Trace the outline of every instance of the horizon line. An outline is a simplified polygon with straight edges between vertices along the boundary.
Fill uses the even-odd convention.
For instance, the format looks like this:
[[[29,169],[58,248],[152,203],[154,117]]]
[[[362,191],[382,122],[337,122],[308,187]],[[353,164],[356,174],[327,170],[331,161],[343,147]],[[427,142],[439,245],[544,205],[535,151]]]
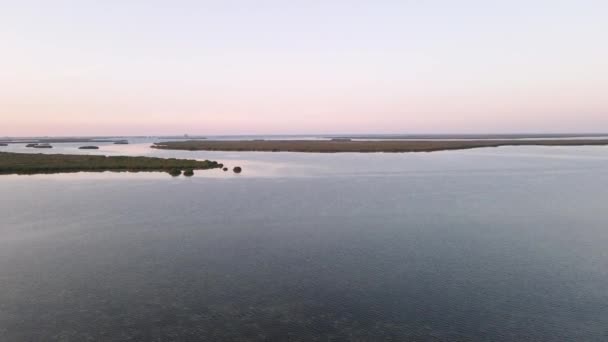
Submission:
[[[254,136],[295,137],[380,137],[465,137],[478,136],[511,137],[515,136],[520,137],[548,137],[553,136],[557,137],[602,136],[608,136],[608,132],[553,132],[549,133],[529,132],[512,132],[506,133],[484,132],[478,132],[474,133],[288,133],[284,134],[272,133],[268,134],[262,133],[240,133],[218,134],[192,134],[188,133],[184,134],[139,134],[129,135],[121,134],[99,135],[12,135],[0,135],[0,139],[21,138],[102,138],[122,137],[143,138],[157,137],[160,138],[168,138],[172,137],[187,138],[224,137]]]

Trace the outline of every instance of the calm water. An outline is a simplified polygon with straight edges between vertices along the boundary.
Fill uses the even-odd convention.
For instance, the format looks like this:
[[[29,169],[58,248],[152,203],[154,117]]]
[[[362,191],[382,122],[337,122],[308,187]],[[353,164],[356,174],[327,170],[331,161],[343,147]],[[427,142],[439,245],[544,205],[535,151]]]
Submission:
[[[210,159],[245,168],[241,176],[216,170],[198,172],[194,178],[172,178],[164,173],[120,174],[109,173],[0,177],[0,341],[494,341],[607,341],[608,333],[608,147],[516,147],[416,154],[348,154],[242,153],[154,151],[144,142],[127,146],[105,145],[93,153],[168,156]],[[57,144],[52,152],[91,153],[77,150],[78,144]],[[3,150],[24,150],[19,145]]]

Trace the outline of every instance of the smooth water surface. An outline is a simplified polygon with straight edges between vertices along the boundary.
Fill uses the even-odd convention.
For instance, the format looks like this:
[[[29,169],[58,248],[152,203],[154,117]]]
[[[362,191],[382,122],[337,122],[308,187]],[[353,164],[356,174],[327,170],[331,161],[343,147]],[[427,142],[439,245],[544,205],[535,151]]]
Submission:
[[[194,178],[172,177],[162,173],[106,173],[0,177],[0,341],[604,341],[608,339],[608,147],[509,147],[432,153],[380,154],[223,153],[151,150],[143,143],[123,146],[107,144],[98,151],[79,151],[76,144],[56,144],[53,153],[98,153],[210,159],[245,168],[241,176],[216,170],[199,171]]]

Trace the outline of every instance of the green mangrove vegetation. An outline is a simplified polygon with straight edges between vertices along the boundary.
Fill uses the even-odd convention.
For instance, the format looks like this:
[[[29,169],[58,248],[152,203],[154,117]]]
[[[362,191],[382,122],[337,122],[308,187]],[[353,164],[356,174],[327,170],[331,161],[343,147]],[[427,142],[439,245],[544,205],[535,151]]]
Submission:
[[[219,163],[207,160],[203,161],[170,158],[169,159],[146,157],[116,156],[77,155],[55,154],[41,154],[0,152],[0,174],[18,174],[23,175],[57,173],[90,172],[102,172],[106,171],[119,172],[166,172],[179,176],[183,170],[203,170],[220,168]]]

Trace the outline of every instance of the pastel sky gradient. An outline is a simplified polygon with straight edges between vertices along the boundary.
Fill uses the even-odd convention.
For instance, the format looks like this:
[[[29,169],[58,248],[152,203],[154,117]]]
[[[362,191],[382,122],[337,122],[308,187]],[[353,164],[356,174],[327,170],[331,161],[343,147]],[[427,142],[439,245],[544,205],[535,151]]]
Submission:
[[[65,1],[0,0],[0,136],[70,135],[243,134],[350,133],[608,132],[608,0],[506,0],[502,1],[474,0],[367,0],[270,0],[167,1],[143,0]]]

